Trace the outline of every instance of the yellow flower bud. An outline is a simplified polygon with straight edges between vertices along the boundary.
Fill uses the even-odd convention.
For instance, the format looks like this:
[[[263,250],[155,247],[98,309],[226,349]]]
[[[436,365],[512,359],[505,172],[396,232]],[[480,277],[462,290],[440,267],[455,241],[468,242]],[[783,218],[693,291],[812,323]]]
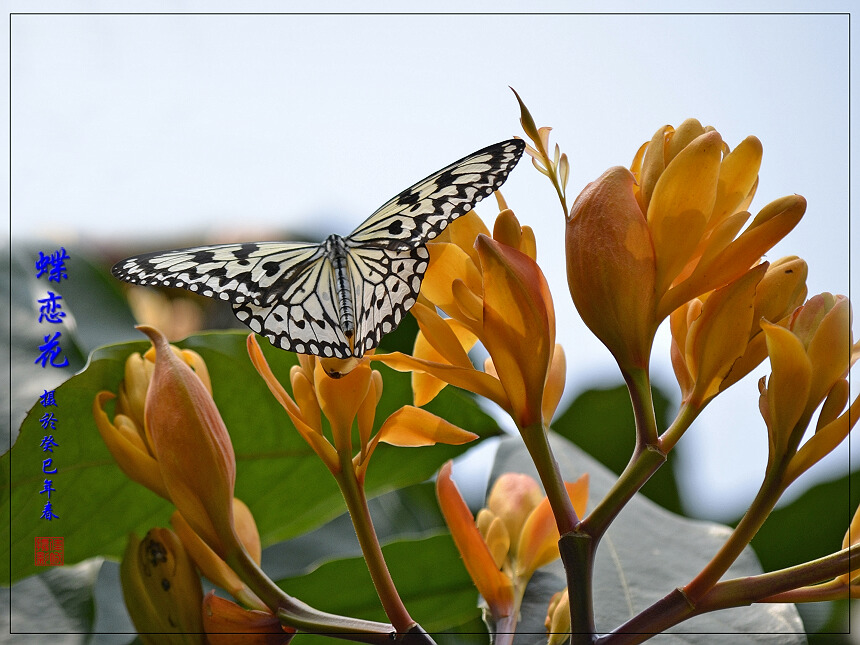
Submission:
[[[547,645],[561,645],[567,641],[570,636],[571,630],[570,610],[568,589],[566,588],[562,591],[558,592],[553,595],[550,601],[545,622],[545,626],[548,634]]]
[[[120,568],[120,576],[126,607],[144,645],[166,644],[171,645],[205,644],[201,613],[201,605],[203,597],[201,583],[192,563],[178,537],[168,529],[154,528],[148,532],[143,541],[131,534]]]

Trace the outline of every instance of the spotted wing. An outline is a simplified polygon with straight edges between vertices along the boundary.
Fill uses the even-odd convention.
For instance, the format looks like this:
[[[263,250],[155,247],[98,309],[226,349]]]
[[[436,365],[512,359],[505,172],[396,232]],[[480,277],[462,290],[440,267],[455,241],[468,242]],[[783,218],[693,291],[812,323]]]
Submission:
[[[401,250],[423,244],[436,237],[450,223],[473,208],[475,204],[498,189],[519,160],[525,148],[524,141],[513,139],[487,147],[451,164],[405,190],[382,206],[346,238],[347,244],[355,249],[373,246]]]
[[[112,268],[112,274],[120,280],[141,285],[183,288],[201,295],[235,303],[254,302],[259,304],[266,291],[301,268],[324,255],[319,244],[280,242],[255,242],[205,246],[143,254],[122,260]]]
[[[331,266],[321,245],[284,242],[258,242],[207,246],[144,254],[121,261],[112,268],[112,275],[127,282],[149,286],[179,287],[205,296],[232,302],[235,316],[254,331],[266,336],[273,345],[292,351],[325,355],[349,355],[350,348],[340,328],[334,299]]]
[[[351,249],[348,255],[348,263],[356,306],[355,354],[359,356],[378,345],[382,337],[396,328],[405,314],[415,303],[423,276],[428,266],[429,254],[424,244],[401,250],[395,250],[379,247],[362,247]]]

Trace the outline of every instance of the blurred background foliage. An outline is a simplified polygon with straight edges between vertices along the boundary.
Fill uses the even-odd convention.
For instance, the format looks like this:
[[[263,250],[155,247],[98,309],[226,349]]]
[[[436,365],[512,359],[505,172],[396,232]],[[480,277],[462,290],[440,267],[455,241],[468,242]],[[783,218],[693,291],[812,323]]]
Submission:
[[[140,340],[139,352],[147,347],[133,327],[136,321],[157,325],[175,342],[200,329],[243,329],[226,305],[179,290],[143,289],[120,284],[109,275],[110,264],[138,249],[96,249],[67,246],[69,279],[58,284],[35,279],[34,259],[57,245],[35,243],[6,251],[12,281],[3,285],[10,304],[10,328],[3,338],[11,366],[5,440],[11,446],[26,415],[43,391],[52,389],[83,369],[91,352],[101,346]],[[50,527],[52,533],[66,536],[71,554],[73,533],[85,560],[99,553],[108,555],[33,576],[30,527],[24,545],[13,521],[11,535],[0,537],[15,584],[8,593],[14,630],[81,633],[67,642],[126,643],[134,637],[108,633],[133,631],[122,604],[116,562],[129,531],[145,532],[154,521],[166,522],[170,506],[126,479],[111,460],[92,424],[88,400],[56,411],[69,424],[57,432],[63,451],[58,450],[58,506],[65,506],[65,516]],[[249,400],[222,402],[216,389],[216,401],[236,439],[239,462],[239,490],[256,515],[264,537],[264,570],[292,593],[327,610],[379,619],[378,604],[350,525],[324,468],[301,467],[303,446],[284,418],[254,418],[253,431],[238,432]],[[396,581],[403,586],[404,601],[420,616],[444,615],[447,621],[423,626],[452,634],[438,642],[487,643],[487,635],[475,603],[477,597],[441,519],[431,484],[425,481],[444,460],[462,452],[461,448],[442,446],[410,452],[410,469],[385,445],[370,467],[373,516]],[[814,487],[774,512],[751,544],[766,571],[817,558],[838,549],[860,493],[857,472]],[[621,378],[617,386],[567,393],[552,428],[617,474],[623,469],[633,446],[633,413]],[[49,331],[62,331],[62,347],[71,364],[65,369],[42,368],[33,363],[48,326],[38,324],[38,302],[49,290],[62,295],[66,320]],[[849,643],[846,603],[822,603],[799,607],[812,644]],[[30,475],[37,473],[35,447],[16,447],[17,466],[7,452],[2,459],[5,504],[38,505]],[[488,438],[500,433],[496,423],[471,396],[449,387],[433,406],[436,412]],[[684,454],[682,449],[649,481],[642,493],[664,508],[684,516],[700,518],[695,508],[684,508],[677,477]],[[215,349],[199,336],[184,344],[204,354],[214,374],[226,372],[246,333],[237,333]],[[117,383],[125,355],[107,348],[91,358],[92,375]],[[385,406],[391,410],[409,401],[409,376],[385,370]],[[382,349],[410,351],[418,327],[409,315],[395,332],[385,337]],[[678,394],[654,390],[655,409],[661,430],[671,421]],[[306,499],[301,521],[283,524],[278,518],[290,497]],[[113,494],[111,511],[99,517],[78,510],[100,501],[95,485]],[[277,373],[287,374],[292,357],[261,342]],[[235,376],[260,396],[269,395],[249,364]],[[271,451],[272,462],[248,460],[243,469],[242,456],[263,447]],[[85,540],[107,530],[111,540]],[[331,594],[349,579],[349,593]],[[422,552],[422,566],[414,566],[414,550]],[[285,482],[301,489],[287,494]],[[82,427],[70,427],[73,417]],[[480,492],[466,499],[483,499]],[[285,467],[293,474],[280,477]]]

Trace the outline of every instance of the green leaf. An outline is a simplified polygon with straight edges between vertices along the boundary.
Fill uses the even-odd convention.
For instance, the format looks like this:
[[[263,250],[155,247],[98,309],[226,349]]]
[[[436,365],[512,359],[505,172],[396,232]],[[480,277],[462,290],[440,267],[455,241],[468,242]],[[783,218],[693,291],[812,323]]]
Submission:
[[[586,390],[572,401],[568,408],[553,421],[551,428],[571,441],[612,471],[620,475],[626,465],[635,446],[635,423],[629,394],[625,384],[611,388]],[[673,453],[666,464],[655,473],[642,489],[642,494],[669,510],[678,513],[683,513],[675,474],[677,455]],[[654,407],[658,427],[662,432],[668,425],[671,408],[668,397],[656,387],[652,387]]]
[[[148,350],[148,341],[102,347],[92,354],[85,370],[66,381],[56,391],[57,408],[51,408],[60,422],[52,433],[59,445],[52,456],[59,470],[53,477],[55,491],[52,500],[57,518],[50,523],[39,519],[44,501],[39,493],[43,486],[41,439],[46,433],[39,421],[46,410],[37,403],[28,413],[12,451],[0,457],[0,475],[4,479],[0,512],[12,517],[11,546],[7,532],[2,532],[2,576],[13,581],[34,573],[34,537],[39,536],[64,536],[66,562],[72,564],[96,555],[120,557],[129,532],[145,533],[150,527],[166,524],[173,507],[167,502],[129,480],[115,464],[96,430],[91,411],[94,397],[99,390],[117,391],[128,354]],[[344,505],[332,476],[302,439],[251,364],[246,351],[244,332],[213,332],[193,336],[177,345],[197,351],[206,361],[213,384],[215,400],[231,434],[237,459],[236,496],[247,503],[255,515],[264,545],[306,532],[344,511]],[[443,462],[463,452],[468,446],[435,446],[410,450],[381,444],[372,459],[366,482],[369,497],[429,478]],[[467,396],[449,387],[429,409],[442,410],[449,420],[484,437],[499,434],[496,424]],[[410,376],[383,368],[385,387],[376,417],[377,427],[393,410],[411,401]],[[296,358],[263,342],[262,347],[277,377],[289,384],[289,370]]]
[[[599,633],[611,631],[673,590],[691,580],[720,548],[731,529],[718,524],[688,519],[672,514],[640,494],[632,499],[610,527],[599,546],[595,562],[593,586],[596,627]],[[804,643],[803,625],[793,605],[769,604],[738,608],[703,615],[676,626],[662,643],[701,643],[701,634],[708,634],[707,643],[737,643],[737,634],[746,634],[746,642],[773,642],[772,634],[781,634],[779,643]],[[516,645],[545,645],[543,622],[551,595],[566,587],[562,563],[557,560],[535,574],[526,591]],[[604,496],[616,479],[612,473],[568,441],[552,433],[551,444],[565,481],[573,481],[586,471],[590,477],[589,510]],[[536,470],[522,442],[516,437],[501,440],[491,477],[491,482],[504,472],[522,472],[537,478]],[[727,573],[726,578],[754,575],[762,571],[751,549],[746,549]]]

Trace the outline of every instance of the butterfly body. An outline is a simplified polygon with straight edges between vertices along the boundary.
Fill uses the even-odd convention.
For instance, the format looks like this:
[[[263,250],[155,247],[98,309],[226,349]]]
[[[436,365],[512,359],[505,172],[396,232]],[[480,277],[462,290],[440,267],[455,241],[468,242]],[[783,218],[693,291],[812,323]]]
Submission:
[[[395,329],[405,314],[415,302],[430,258],[425,244],[437,236],[446,226],[500,186],[521,156],[525,146],[521,140],[509,140],[484,149],[446,167],[392,198],[348,236],[330,235],[322,243],[268,242],[225,244],[151,253],[128,258],[116,264],[111,273],[125,281],[148,286],[180,287],[205,296],[231,302],[235,316],[254,331],[267,337],[273,345],[291,351],[324,357],[357,358],[376,346],[384,335]]]

